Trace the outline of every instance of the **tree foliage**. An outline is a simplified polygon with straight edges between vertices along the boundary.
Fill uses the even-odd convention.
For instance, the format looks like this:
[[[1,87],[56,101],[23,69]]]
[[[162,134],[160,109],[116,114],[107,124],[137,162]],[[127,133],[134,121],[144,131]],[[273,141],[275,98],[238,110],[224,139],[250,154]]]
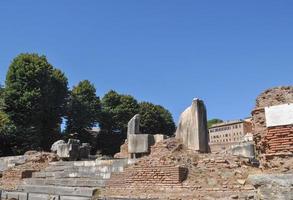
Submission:
[[[209,129],[212,125],[223,122],[223,120],[219,119],[215,119],[217,118],[209,120],[208,121],[208,127]]]
[[[141,132],[149,134],[159,134],[172,135],[175,131],[175,124],[171,114],[168,110],[161,106],[146,102],[139,103],[133,96],[120,94],[113,90],[105,94],[101,101],[97,95],[95,87],[87,80],[82,81],[69,92],[67,86],[68,84],[67,79],[61,71],[55,68],[47,61],[46,57],[28,53],[18,55],[12,62],[9,67],[7,74],[4,89],[0,84],[0,156],[20,154],[28,150],[49,150],[52,143],[61,137],[61,124],[64,117],[67,119],[65,133],[78,133],[73,136],[85,142],[94,143],[88,129],[90,129],[98,123],[103,133],[108,136],[114,135],[117,140],[113,145],[116,144],[118,149],[126,135],[128,122],[137,113],[141,113]],[[104,147],[107,144],[99,144]]]
[[[18,136],[30,141],[22,142],[27,145],[24,149],[30,149],[41,148],[47,151],[60,130],[61,119],[65,112],[66,99],[68,90],[67,87],[67,79],[63,73],[59,70],[54,68],[47,60],[45,56],[40,56],[36,54],[21,54],[12,61],[6,77],[4,96],[4,111],[8,116],[11,121],[16,127]]]
[[[67,113],[66,132],[71,133],[78,132],[77,138],[83,140],[83,134],[87,134],[86,129],[89,129],[93,127],[98,123],[100,115],[101,109],[100,99],[96,95],[96,90],[93,84],[92,84],[87,80],[79,82],[77,86],[73,87],[72,91],[71,91],[67,107]]]
[[[19,149],[13,147],[16,147],[16,141],[17,141],[15,136],[16,131],[15,127],[7,118],[3,112],[0,112],[0,117],[2,121],[1,120],[0,129],[0,157],[3,156],[13,155],[18,154],[17,150]],[[3,118],[4,116],[5,120],[2,120]]]
[[[174,134],[175,130],[175,124],[173,118],[171,114],[168,110],[163,107],[159,105],[155,105],[151,103],[147,102],[141,102],[139,105],[139,113],[141,116],[141,129],[142,133],[151,134],[161,134],[168,135],[170,136]]]
[[[113,90],[112,90],[107,93],[107,95],[106,93],[102,99],[102,113],[101,117],[100,124],[101,129],[109,133],[114,132],[126,133],[128,121],[136,114],[139,112],[139,108],[137,100],[133,97],[129,95],[118,94],[118,93]]]
[[[0,85],[0,111],[4,110],[3,109],[4,103],[4,96],[3,98],[4,93],[4,89],[2,85]]]

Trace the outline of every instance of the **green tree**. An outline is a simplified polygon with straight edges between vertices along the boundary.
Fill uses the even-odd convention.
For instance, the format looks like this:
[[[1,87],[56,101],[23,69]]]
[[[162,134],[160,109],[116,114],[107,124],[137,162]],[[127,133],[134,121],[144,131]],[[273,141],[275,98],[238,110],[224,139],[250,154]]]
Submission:
[[[100,99],[96,95],[96,90],[93,84],[92,84],[87,80],[79,82],[77,86],[73,87],[72,91],[71,91],[68,103],[67,110],[66,133],[73,133],[78,132],[77,138],[85,141],[83,136],[87,135],[87,129],[94,127],[98,123],[101,110]]]
[[[4,89],[2,85],[0,85],[0,110],[3,110],[4,100],[4,96],[3,98],[4,93]]]
[[[212,125],[223,122],[223,120],[219,119],[215,119],[217,118],[209,120],[208,121],[208,127],[209,129]]]
[[[137,100],[133,97],[129,95],[125,95],[119,94],[113,90],[112,90],[105,94],[101,101],[102,105],[102,113],[100,122],[100,126],[102,130],[108,132],[108,133],[117,132],[123,133],[125,134],[127,130],[127,124],[130,119],[136,114],[139,112],[139,108]]]
[[[141,102],[139,105],[140,110],[139,113],[141,116],[141,129],[142,133],[151,134],[161,134],[168,135],[170,136],[174,134],[175,130],[175,124],[173,118],[171,114],[168,110],[163,107],[159,105],[155,105],[151,103],[147,102]]]
[[[22,150],[33,149],[40,148],[44,150],[49,150],[51,143],[55,140],[58,135],[62,118],[65,112],[66,100],[68,91],[67,84],[67,79],[63,73],[59,70],[54,68],[47,60],[45,56],[40,56],[36,54],[19,54],[12,62],[7,73],[5,85],[4,98],[4,111],[12,122],[16,126],[18,137],[24,138]]]
[[[15,136],[16,129],[15,127],[8,118],[8,116],[2,111],[0,111],[0,157],[3,156],[7,156],[17,154],[17,148],[15,148],[17,143],[16,142],[17,140]]]

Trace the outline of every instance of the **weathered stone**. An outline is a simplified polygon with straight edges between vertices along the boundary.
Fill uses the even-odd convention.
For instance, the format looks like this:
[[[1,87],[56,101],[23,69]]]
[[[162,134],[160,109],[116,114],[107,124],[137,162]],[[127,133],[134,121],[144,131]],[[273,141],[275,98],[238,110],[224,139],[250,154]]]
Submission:
[[[59,140],[55,142],[54,142],[51,147],[51,151],[55,153],[57,153],[57,149],[59,145],[65,144],[65,141],[63,140]]]
[[[128,122],[128,126],[127,133],[128,135],[133,134],[140,134],[140,116],[141,115],[137,114]]]
[[[293,174],[260,174],[256,175],[249,175],[247,180],[250,183],[258,190],[258,199],[279,199],[283,200],[292,199],[293,195],[293,187],[292,189],[293,183]]]
[[[136,153],[140,156],[147,154],[150,152],[150,146],[154,145],[157,142],[164,140],[166,136],[158,134],[156,135],[144,134],[140,134],[140,129],[139,131],[140,125],[140,116],[141,115],[137,114],[128,122],[127,139],[127,150],[130,158],[135,157],[137,157]]]
[[[166,139],[167,139],[167,136],[162,134],[155,134],[154,136],[153,134],[154,140],[154,142],[157,143]]]
[[[190,149],[198,151],[204,153],[209,152],[208,139],[207,119],[206,110],[205,106],[203,101],[198,99],[194,99],[191,106],[189,107],[181,114],[178,127],[176,131],[176,137],[182,139],[184,144],[185,145]]]
[[[244,185],[246,181],[245,179],[237,179],[237,181],[240,185]]]
[[[57,149],[57,154],[61,159],[76,160],[79,158],[79,145],[75,144],[61,144],[63,145],[59,145]]]
[[[251,183],[253,185],[257,187],[263,185],[277,185],[283,187],[292,187],[293,185],[293,174],[259,174],[255,175],[249,175],[247,181]]]
[[[131,153],[147,153],[149,152],[149,148],[154,142],[153,143],[153,138],[151,135],[145,134],[132,134],[128,135],[128,152]]]
[[[232,155],[244,157],[249,158],[254,158],[255,156],[255,147],[253,143],[241,143],[243,144],[234,145],[228,150],[227,151],[227,152],[232,154]]]
[[[80,144],[80,140],[74,139],[70,139],[69,138],[68,143],[66,143],[62,140],[60,140],[54,143],[51,148],[51,151],[55,152],[61,159],[72,160],[84,159],[89,158],[91,148],[89,143],[86,143]]]
[[[28,156],[26,155],[22,155],[24,156],[17,156],[1,157],[0,160],[0,172],[5,170],[11,167],[25,163],[26,160]]]

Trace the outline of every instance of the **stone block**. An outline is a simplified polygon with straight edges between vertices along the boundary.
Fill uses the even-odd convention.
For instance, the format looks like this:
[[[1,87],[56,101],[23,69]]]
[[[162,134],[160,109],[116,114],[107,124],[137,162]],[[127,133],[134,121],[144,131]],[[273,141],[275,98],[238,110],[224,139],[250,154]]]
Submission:
[[[28,194],[24,192],[8,191],[7,192],[3,192],[2,198],[6,199],[10,199],[14,198],[18,200],[28,200]]]
[[[154,140],[154,142],[157,143],[166,139],[167,139],[167,136],[162,134],[155,134],[154,136],[153,134]]]
[[[84,143],[80,144],[80,140],[73,139],[69,139],[67,143],[63,143],[65,142],[62,140],[60,140],[54,143],[51,148],[51,151],[55,152],[61,159],[72,160],[84,159],[88,159],[90,154],[91,147],[89,143]]]
[[[23,190],[29,193],[45,194],[52,195],[72,196],[75,196],[92,197],[96,189],[87,187],[72,187],[58,186],[38,185],[20,185],[18,188],[18,189]]]
[[[58,146],[61,145],[65,144],[65,141],[63,140],[59,140],[55,142],[54,142],[51,147],[51,151],[55,153],[57,153]]]
[[[84,197],[80,197],[66,196],[62,196],[61,195],[60,200],[90,200],[93,198]]]
[[[208,137],[207,120],[206,109],[203,101],[198,99],[194,99],[191,106],[186,109],[181,115],[179,121],[178,127],[176,131],[176,138],[182,139],[183,143],[187,148],[200,152],[205,153],[209,152]]]
[[[43,194],[39,194],[29,193],[28,198],[28,200],[59,200],[58,197],[58,195],[53,195]]]
[[[3,171],[11,167],[13,167],[17,165],[25,163],[26,160],[28,156],[24,155],[20,156],[16,156],[2,157],[0,159],[0,171]]]
[[[244,143],[242,144],[234,145],[227,151],[230,151],[232,155],[244,157],[249,158],[254,158],[255,156],[255,147],[253,143]]]
[[[149,151],[149,147],[154,143],[153,139],[154,138],[147,134],[131,134],[129,135],[128,136],[128,152],[131,153],[148,153]]]
[[[57,155],[61,158],[63,159],[76,160],[79,158],[79,145],[77,144],[62,144],[57,147]]]
[[[139,125],[140,127],[140,115],[138,114],[136,114],[128,123],[127,135],[134,134],[139,134],[140,132]]]
[[[283,200],[292,199],[293,195],[292,184],[293,186],[293,175],[291,174],[257,174],[253,175],[249,175],[247,179],[249,183],[253,185],[257,190],[258,195],[258,199],[281,199]]]

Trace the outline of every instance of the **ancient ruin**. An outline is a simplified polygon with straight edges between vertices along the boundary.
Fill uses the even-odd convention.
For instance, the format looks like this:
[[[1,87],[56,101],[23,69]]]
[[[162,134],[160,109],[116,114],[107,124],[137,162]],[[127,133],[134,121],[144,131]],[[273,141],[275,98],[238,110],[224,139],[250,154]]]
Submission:
[[[128,122],[127,136],[127,140],[126,141],[127,145],[127,149],[123,149],[124,144],[122,147],[121,152],[126,152],[123,154],[127,153],[129,156],[129,158],[135,158],[140,157],[144,155],[146,155],[150,153],[150,147],[156,143],[166,138],[166,136],[159,134],[154,135],[148,134],[141,134],[140,131],[140,116],[141,115],[137,114]]]
[[[151,136],[147,134],[140,134],[139,125],[140,127],[140,116],[141,115],[137,114],[128,122],[127,136],[128,146],[128,153],[131,155],[129,156],[134,158],[138,155],[145,154],[149,152],[149,146],[150,146],[152,142],[151,140]]]
[[[193,150],[195,150],[202,153],[206,153],[209,152],[209,148],[208,141],[209,140],[207,126],[207,120],[206,109],[203,101],[199,99],[193,99],[191,106],[186,109],[181,115],[179,121],[178,127],[176,131],[176,138],[180,138],[187,147]]]
[[[250,141],[234,145],[220,152],[209,152],[208,134],[206,124],[206,110],[202,100],[194,99],[191,106],[182,113],[176,133],[176,137],[167,138],[162,135],[141,134],[140,129],[140,116],[136,115],[129,121],[126,141],[121,147],[121,152],[115,155],[115,158],[97,158],[89,155],[89,144],[81,144],[78,140],[58,141],[51,146],[52,153],[38,152],[29,152],[23,156],[0,158],[0,200],[6,200],[14,198],[18,200],[56,199],[65,200],[116,199],[261,199],[292,199],[293,191],[292,184],[293,163],[292,150],[292,129],[291,104],[280,104],[278,108],[274,105],[264,106],[263,113],[265,125],[260,140],[263,146],[265,159],[254,153],[254,144]],[[288,111],[284,115],[279,109]],[[260,123],[253,123],[254,128]]]
[[[87,159],[89,156],[91,147],[89,143],[82,143],[78,140],[74,139],[69,139],[67,143],[66,144],[63,140],[59,140],[54,143],[51,148],[51,151],[57,154],[61,159],[66,160],[72,161],[77,160]]]
[[[277,87],[269,89],[265,91],[258,96],[256,100],[256,104],[254,110],[252,111],[253,127],[253,135],[257,150],[260,154],[266,152],[266,141],[265,137],[267,130],[266,120],[265,113],[265,108],[267,107],[279,105],[284,104],[293,103],[293,87],[289,86],[285,87],[284,86],[282,87]]]

